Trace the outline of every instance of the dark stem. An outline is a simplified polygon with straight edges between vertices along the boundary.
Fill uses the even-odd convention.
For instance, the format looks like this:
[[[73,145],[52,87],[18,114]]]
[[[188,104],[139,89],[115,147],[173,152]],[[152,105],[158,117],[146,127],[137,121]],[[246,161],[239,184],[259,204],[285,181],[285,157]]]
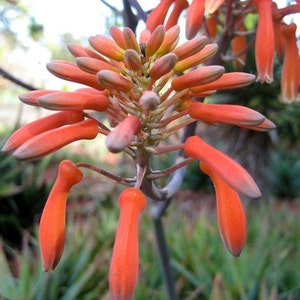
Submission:
[[[164,228],[162,220],[162,216],[166,210],[170,202],[170,199],[166,201],[161,202],[154,207],[152,211],[152,215],[154,226],[154,230],[155,238],[158,249],[159,259],[165,287],[168,300],[174,300],[178,299],[176,293],[175,285],[171,270],[170,257],[166,240],[165,235]]]

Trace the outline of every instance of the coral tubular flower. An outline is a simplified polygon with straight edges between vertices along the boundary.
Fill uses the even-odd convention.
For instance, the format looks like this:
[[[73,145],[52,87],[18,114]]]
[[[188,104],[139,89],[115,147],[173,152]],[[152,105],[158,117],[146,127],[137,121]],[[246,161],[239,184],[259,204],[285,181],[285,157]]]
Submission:
[[[172,86],[174,90],[178,91],[190,88],[195,86],[200,85],[211,82],[221,77],[224,72],[224,67],[220,66],[204,66],[204,67],[197,69],[194,70],[179,77],[174,79],[172,82]]]
[[[204,10],[205,0],[193,0],[189,7],[188,7],[186,19],[186,35],[187,39],[191,39],[196,36],[196,35],[199,31],[204,19]]]
[[[72,92],[58,92],[54,93],[47,94],[38,98],[39,105],[47,109],[54,110],[80,110],[78,111],[87,110],[103,111],[107,109],[109,105],[109,99],[104,95],[92,95],[80,93]]]
[[[257,81],[271,83],[273,80],[273,68],[275,52],[275,44],[273,23],[272,16],[272,0],[255,0],[255,3],[258,9],[258,21],[256,37],[255,44],[255,55],[257,70],[258,72]]]
[[[156,27],[150,36],[147,42],[145,42],[147,46],[145,52],[147,57],[150,57],[155,54],[158,49],[159,49],[163,42],[165,37],[165,29],[163,25],[160,25]]]
[[[24,143],[18,148],[13,152],[13,156],[17,159],[22,160],[28,160],[37,159],[49,154],[77,140],[84,139],[93,139],[97,136],[98,132],[98,126],[97,122],[91,119],[89,119],[73,124],[57,128],[44,132],[33,137]]]
[[[163,24],[168,11],[171,5],[175,0],[161,0],[159,4],[153,9],[151,13],[147,19],[146,24],[146,28],[152,32],[153,32],[155,28],[159,25]]]
[[[204,142],[200,137],[196,136],[192,136],[187,139],[184,146],[184,151],[188,156],[202,161],[206,164],[219,176],[233,189],[237,192],[251,198],[256,198],[261,196],[261,193],[258,187],[252,178],[246,170],[240,165],[235,161],[228,156]]]
[[[285,41],[282,72],[281,81],[281,88],[282,90],[281,101],[285,103],[290,103],[290,102],[299,100],[298,96],[298,92],[300,76],[300,61],[297,43],[296,35],[295,35],[297,27],[295,23],[291,23],[291,24],[283,26],[281,29],[281,31]]]
[[[233,66],[236,71],[240,71],[244,68],[247,53],[245,50],[245,49],[247,45],[247,40],[246,36],[242,35],[238,35],[240,36],[235,36],[232,40],[232,54],[235,59],[233,61]],[[244,32],[245,32],[245,27],[243,23],[239,29],[239,31]]]
[[[43,268],[46,272],[55,268],[59,261],[63,252],[65,237],[66,215],[66,203],[69,191],[76,184],[81,181],[83,174],[73,163],[67,160],[64,160],[59,164],[58,175],[50,193],[42,214],[39,227],[39,239]]]
[[[208,17],[209,17],[215,13],[220,7],[224,2],[224,0],[205,0],[205,6],[204,4],[205,12],[205,16]]]
[[[249,108],[237,105],[215,104],[208,104],[195,101],[192,101],[188,109],[190,116],[193,118],[200,120],[209,124],[215,124],[222,123],[235,125],[243,127],[244,126],[254,126],[262,123],[266,119],[263,115]]]
[[[200,161],[200,166],[201,170],[205,173],[212,179],[214,186],[216,194],[216,203],[218,223],[220,234],[223,241],[227,248],[233,256],[239,256],[245,243],[247,230],[246,219],[245,212],[238,193],[222,180],[221,177],[216,174],[213,169],[206,164]]]
[[[57,60],[51,62],[47,64],[47,69],[55,76],[68,81],[84,84],[99,90],[103,90],[104,89],[97,80],[95,76],[91,74],[87,73],[82,70],[76,65],[68,62]]]
[[[118,72],[118,69],[107,62],[95,58],[87,57],[77,57],[76,59],[76,63],[80,69],[91,74],[96,74],[101,70],[108,70],[116,72]]]
[[[24,143],[37,135],[50,130],[69,124],[77,123],[83,120],[83,115],[81,111],[63,111],[65,112],[60,112],[44,117],[40,119],[27,124],[20,128],[12,134],[5,144],[2,149],[3,152],[12,152]]]
[[[30,91],[19,95],[19,98],[23,103],[34,106],[39,106],[38,99],[39,97],[52,93],[61,92],[57,90],[33,90],[35,91]]]
[[[188,7],[189,5],[188,1],[186,0],[176,0],[173,8],[171,12],[167,22],[165,26],[166,29],[168,29],[177,24],[179,17],[182,11]]]
[[[102,70],[97,74],[97,78],[99,82],[99,83],[107,89],[111,89],[120,91],[124,92],[128,92],[133,86],[133,83],[120,74],[109,70]]]
[[[118,203],[120,208],[120,215],[115,240],[110,266],[109,277],[110,292],[113,300],[128,300],[133,299],[134,292],[138,277],[139,250],[138,247],[138,224],[140,215],[146,206],[147,202],[146,198],[140,190],[135,188],[127,188],[120,194]]]
[[[173,53],[169,53],[159,58],[154,64],[152,68],[149,73],[150,77],[155,80],[159,79],[160,78],[164,75],[168,73],[173,70],[174,67],[178,60],[177,56]]]
[[[108,135],[106,139],[106,143],[107,147],[111,152],[116,153],[123,151],[127,146],[129,146],[133,138],[141,129],[141,123],[138,117],[134,116],[129,116],[126,118],[115,127]]]
[[[250,84],[255,80],[255,75],[239,72],[229,72],[231,73],[226,73],[224,74],[219,78],[214,81],[208,83],[193,87],[190,89],[192,93],[196,95],[196,94],[211,90],[224,90],[238,88],[246,86]]]

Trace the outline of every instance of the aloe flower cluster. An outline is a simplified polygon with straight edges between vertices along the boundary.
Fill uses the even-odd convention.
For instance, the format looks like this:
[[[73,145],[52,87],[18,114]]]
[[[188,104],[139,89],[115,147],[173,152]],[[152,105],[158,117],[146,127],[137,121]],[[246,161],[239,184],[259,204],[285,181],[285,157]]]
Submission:
[[[105,138],[106,148],[113,153],[125,153],[134,161],[136,175],[132,178],[124,178],[92,164],[63,160],[59,165],[57,177],[42,213],[39,230],[40,247],[44,271],[53,270],[59,262],[64,248],[67,198],[70,189],[84,178],[82,169],[88,168],[125,186],[118,200],[120,215],[110,267],[109,282],[112,299],[132,299],[137,282],[139,261],[138,238],[139,217],[147,205],[147,199],[160,202],[170,199],[180,187],[186,166],[193,161],[199,161],[199,168],[211,178],[214,184],[216,195],[218,224],[222,240],[232,255],[239,256],[246,239],[246,219],[240,196],[256,198],[262,194],[247,171],[230,157],[208,144],[197,134],[185,135],[181,141],[178,137],[189,125],[203,122],[210,125],[227,124],[258,131],[267,131],[275,128],[274,124],[257,111],[238,105],[206,103],[203,99],[221,90],[243,87],[255,81],[255,75],[238,72],[226,73],[223,66],[207,64],[219,50],[218,44],[210,42],[209,36],[195,35],[200,21],[195,17],[196,9],[205,2],[215,3],[219,1],[192,1],[188,12],[187,27],[189,40],[178,45],[180,29],[176,23],[180,12],[187,7],[187,1],[162,1],[149,17],[146,28],[137,38],[132,30],[126,27],[122,30],[116,27],[110,27],[111,38],[100,34],[89,38],[90,47],[86,48],[76,44],[67,45],[74,58],[74,63],[58,60],[49,63],[46,68],[57,77],[87,86],[74,91],[36,90],[20,95],[20,100],[24,103],[54,111],[54,113],[21,127],[7,141],[2,150],[21,160],[38,159],[52,153],[77,140]],[[177,155],[173,165],[165,170],[155,169],[151,163],[157,156],[175,151]],[[164,24],[165,14],[173,2],[173,11],[177,9],[177,14],[171,12],[168,24]],[[259,69],[259,80],[267,80],[272,77]],[[160,186],[156,181],[163,177],[168,177],[165,186]],[[220,7],[208,13],[214,16]],[[241,10],[242,4],[236,1]]]

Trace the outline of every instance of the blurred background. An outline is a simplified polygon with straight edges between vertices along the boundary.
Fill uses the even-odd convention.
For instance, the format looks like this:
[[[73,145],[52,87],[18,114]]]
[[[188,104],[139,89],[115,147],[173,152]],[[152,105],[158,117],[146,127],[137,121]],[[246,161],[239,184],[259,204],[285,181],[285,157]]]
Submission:
[[[246,105],[264,114],[276,124],[277,128],[269,134],[253,132],[225,126],[220,128],[201,126],[200,131],[206,140],[239,161],[253,176],[263,192],[263,198],[256,200],[244,199],[248,220],[248,239],[240,258],[233,258],[228,254],[219,237],[215,212],[214,190],[209,179],[200,173],[197,163],[189,166],[181,191],[175,196],[164,221],[176,286],[180,299],[208,299],[213,300],[250,299],[300,299],[300,140],[300,103],[283,104],[279,101],[281,66],[277,63],[275,67],[275,80],[271,85],[256,83],[246,88],[216,94],[212,101]],[[128,171],[114,163],[121,160],[126,165],[126,157],[107,153],[102,138],[97,141],[75,143],[50,156],[36,162],[19,162],[8,155],[0,153],[0,299],[65,299],[107,299],[108,286],[107,279],[108,268],[118,215],[116,201],[121,188],[104,178],[85,172],[85,179],[71,192],[68,213],[68,232],[64,255],[60,264],[53,273],[43,273],[38,250],[37,227],[41,212],[56,175],[57,163],[63,158],[94,163],[126,176]],[[0,0],[0,147],[4,144],[10,134],[17,128],[46,114],[45,110],[24,105],[18,99],[19,94],[36,89],[53,89],[72,90],[78,85],[55,78],[46,69],[46,64],[53,59],[74,60],[65,47],[69,43],[77,43],[88,47],[88,37],[97,33],[108,34],[110,26],[115,25],[122,27],[134,19],[137,33],[143,28],[144,22],[135,17],[138,11],[128,8],[128,1],[112,1],[90,0],[86,2],[65,0],[42,1],[32,0]],[[151,215],[146,211],[141,221],[140,274],[136,299],[166,299],[152,229]],[[139,1],[143,10],[148,13],[159,1]],[[243,71],[255,73],[255,64],[252,54]],[[253,27],[257,20],[253,16],[248,25]],[[293,15],[290,19],[299,23],[299,15]],[[167,165],[169,157],[164,157],[161,163]],[[228,64],[225,69],[232,70],[232,66]]]

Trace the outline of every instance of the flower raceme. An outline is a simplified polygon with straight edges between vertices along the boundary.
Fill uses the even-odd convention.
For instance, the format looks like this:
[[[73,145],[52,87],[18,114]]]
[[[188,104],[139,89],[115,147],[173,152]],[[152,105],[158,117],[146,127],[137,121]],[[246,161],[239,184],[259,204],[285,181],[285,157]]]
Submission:
[[[186,126],[197,121],[215,125],[221,123],[237,126],[252,130],[265,131],[273,129],[275,124],[256,111],[240,106],[221,104],[209,104],[195,99],[223,90],[247,86],[255,80],[254,75],[237,72],[225,73],[224,67],[217,65],[204,65],[218,51],[218,46],[203,36],[197,36],[177,46],[179,39],[179,26],[175,25],[167,29],[162,25],[158,25],[166,8],[173,1],[161,1],[161,11],[157,11],[148,28],[142,31],[139,40],[129,28],[120,29],[115,27],[110,28],[111,38],[101,35],[92,36],[89,41],[93,50],[72,44],[67,47],[75,58],[75,64],[58,60],[48,64],[46,68],[58,78],[87,85],[70,93],[53,90],[44,90],[29,92],[20,96],[20,100],[29,105],[38,106],[55,112],[49,116],[40,119],[18,129],[7,141],[2,150],[21,160],[29,160],[41,158],[60,149],[77,140],[104,137],[108,151],[115,153],[123,152],[131,157],[136,167],[134,178],[123,178],[88,163],[61,162],[57,179],[50,194],[41,219],[40,230],[41,251],[45,270],[53,269],[59,261],[63,247],[65,219],[65,206],[67,195],[71,187],[81,180],[82,175],[78,168],[87,168],[127,186],[119,198],[120,216],[112,258],[109,277],[110,288],[113,299],[132,299],[137,279],[138,269],[138,249],[137,236],[139,215],[146,205],[146,195],[155,200],[164,201],[173,195],[180,186],[173,183],[160,188],[155,179],[170,175],[194,160],[201,160],[210,169],[209,174],[216,174],[216,190],[220,211],[219,221],[222,238],[233,255],[238,255],[242,247],[242,232],[237,235],[224,207],[224,197],[230,195],[233,204],[237,202],[234,191],[252,198],[260,197],[260,191],[251,176],[235,161],[206,143],[198,136],[190,136],[184,144],[174,144],[175,138]],[[162,170],[153,170],[151,163],[156,155],[183,149],[188,158],[182,157],[169,168]],[[186,5],[182,3],[173,16],[175,20],[179,10]],[[237,208],[233,214],[239,215]]]

